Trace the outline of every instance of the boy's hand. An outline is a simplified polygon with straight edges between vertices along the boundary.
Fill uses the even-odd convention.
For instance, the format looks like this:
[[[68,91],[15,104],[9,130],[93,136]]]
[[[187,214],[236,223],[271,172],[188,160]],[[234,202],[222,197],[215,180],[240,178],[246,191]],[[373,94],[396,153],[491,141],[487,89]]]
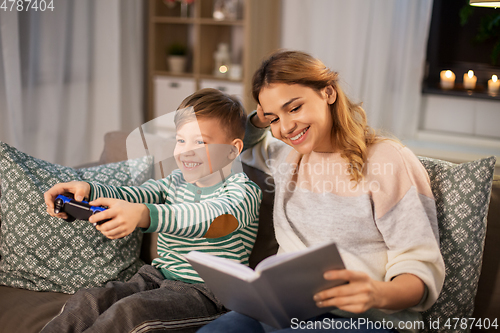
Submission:
[[[96,225],[96,229],[98,230],[109,239],[116,239],[125,237],[134,231],[136,227],[149,228],[150,222],[149,209],[143,204],[131,203],[123,200],[107,198],[99,198],[89,203],[91,206],[105,206],[109,207],[105,211],[97,213],[89,218],[89,222],[94,223],[108,219],[110,220],[100,225]]]
[[[54,201],[58,195],[63,195],[67,193],[72,193],[76,201],[81,201],[90,194],[90,186],[87,182],[81,181],[71,181],[73,182],[61,183],[57,184],[44,193],[44,200],[47,206],[47,212],[52,216],[65,219],[69,217],[64,213],[54,214]]]

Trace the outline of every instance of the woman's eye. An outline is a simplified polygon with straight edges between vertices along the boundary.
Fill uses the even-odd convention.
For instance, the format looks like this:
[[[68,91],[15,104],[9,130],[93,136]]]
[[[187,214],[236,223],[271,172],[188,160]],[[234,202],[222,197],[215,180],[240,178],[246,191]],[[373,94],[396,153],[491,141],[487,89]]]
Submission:
[[[303,105],[300,105],[290,110],[290,112],[294,112],[298,111],[301,107]]]
[[[276,123],[279,119],[280,118],[275,118],[271,120],[270,121],[271,124]]]

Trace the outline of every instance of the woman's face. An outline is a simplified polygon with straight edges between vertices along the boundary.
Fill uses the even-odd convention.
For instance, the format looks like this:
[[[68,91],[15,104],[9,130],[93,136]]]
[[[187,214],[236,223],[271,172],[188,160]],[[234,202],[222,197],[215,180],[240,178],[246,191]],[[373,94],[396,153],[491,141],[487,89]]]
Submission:
[[[267,85],[262,89],[259,95],[260,104],[265,117],[271,122],[271,130],[274,136],[291,146],[299,153],[304,154],[314,152],[334,152],[335,148],[331,136],[333,122],[329,106],[335,102],[336,98],[336,93],[332,86],[328,86],[319,92],[303,85],[295,84],[290,85],[281,83]]]

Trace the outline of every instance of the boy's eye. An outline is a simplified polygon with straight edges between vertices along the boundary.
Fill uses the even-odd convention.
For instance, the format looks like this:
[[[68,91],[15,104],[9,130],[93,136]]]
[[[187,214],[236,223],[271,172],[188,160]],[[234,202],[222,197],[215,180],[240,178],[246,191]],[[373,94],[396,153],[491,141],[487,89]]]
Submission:
[[[205,144],[205,142],[201,140],[197,140],[196,143],[197,144],[201,145]]]
[[[182,139],[177,139],[177,143],[184,143],[186,142]]]
[[[271,124],[276,123],[279,119],[280,118],[275,118],[271,120],[270,121]]]

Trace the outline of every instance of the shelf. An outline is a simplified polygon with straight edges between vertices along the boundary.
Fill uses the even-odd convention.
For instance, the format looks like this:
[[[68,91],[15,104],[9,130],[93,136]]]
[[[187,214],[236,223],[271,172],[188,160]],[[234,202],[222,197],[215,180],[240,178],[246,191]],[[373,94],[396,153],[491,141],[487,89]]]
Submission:
[[[217,0],[197,0],[187,8],[187,16],[181,16],[181,8],[178,1],[172,6],[167,6],[163,0],[149,0],[148,23],[148,103],[146,119],[150,120],[159,115],[165,110],[177,107],[181,99],[203,87],[219,89],[239,97],[247,110],[254,110],[255,104],[250,93],[252,74],[266,55],[279,47],[280,35],[281,0],[238,0],[237,19],[217,20],[213,18],[214,6]],[[213,75],[215,66],[214,55],[221,43],[227,44],[231,55],[230,64],[237,64],[241,66],[241,79],[237,80]],[[185,73],[171,73],[167,61],[167,53],[170,46],[176,43],[185,44],[188,49]],[[177,84],[183,89],[165,86],[166,82]]]
[[[195,77],[194,73],[187,72],[183,73],[173,73],[169,71],[166,71],[158,70],[153,72],[153,75],[158,76],[180,77],[185,78],[195,78]]]
[[[477,85],[475,90],[468,90],[464,89],[462,83],[455,83],[455,87],[452,89],[441,89],[438,85],[428,86],[423,86],[422,93],[426,94],[430,94],[447,96],[451,96],[467,98],[471,98],[496,101],[500,101],[500,93],[495,96],[488,94],[484,86]]]
[[[153,18],[153,22],[156,23],[176,24],[194,24],[196,19],[192,18],[172,17],[169,17],[157,16]]]
[[[224,82],[241,83],[242,81],[242,79],[238,80],[232,80],[228,78],[224,77],[220,77],[213,75],[204,74],[200,74],[199,77],[200,79],[215,80]]]
[[[242,20],[217,20],[209,18],[199,18],[199,23],[203,25],[216,25],[235,26],[244,26],[245,22]]]
[[[210,18],[190,18],[174,17],[156,16],[152,19],[153,23],[166,24],[194,24],[222,26],[244,26],[245,22],[242,20],[217,20]]]

